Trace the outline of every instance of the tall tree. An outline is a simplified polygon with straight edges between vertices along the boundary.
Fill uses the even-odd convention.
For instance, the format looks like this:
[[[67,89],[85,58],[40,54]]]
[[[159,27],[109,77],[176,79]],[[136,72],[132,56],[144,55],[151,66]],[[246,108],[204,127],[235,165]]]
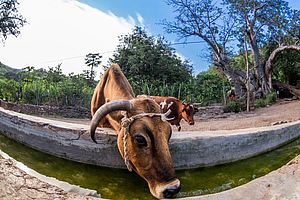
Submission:
[[[4,43],[4,42],[7,38],[8,35],[13,35],[17,37],[20,33],[20,28],[23,27],[26,22],[26,20],[20,15],[18,10],[17,7],[18,3],[17,0],[0,0],[0,37],[2,42]]]
[[[185,38],[196,37],[200,38],[206,42],[211,52],[212,63],[219,68],[223,72],[234,87],[238,96],[243,96],[243,85],[246,75],[243,71],[233,68],[230,64],[230,59],[231,49],[229,45],[230,41],[234,38],[234,29],[237,25],[229,11],[225,8],[223,9],[219,7],[210,0],[167,0],[168,4],[174,8],[174,10],[177,14],[174,21],[169,21],[163,20],[162,23],[168,33],[175,33],[181,38]]]
[[[156,38],[152,36],[148,36],[145,30],[140,27],[136,27],[131,34],[125,35],[120,38],[120,43],[117,48],[116,52],[110,60],[111,63],[118,63],[122,69],[124,73],[128,78],[138,82],[146,81],[170,84],[187,81],[192,77],[192,67],[188,61],[182,61],[176,54],[174,49],[170,47],[166,41],[162,38]]]
[[[267,93],[273,85],[268,84],[266,74],[265,76],[264,64],[259,51],[260,47],[266,42],[275,37],[282,37],[287,34],[292,34],[289,27],[293,27],[298,24],[299,27],[299,20],[295,19],[295,15],[296,11],[291,10],[288,6],[288,2],[281,0],[224,0],[229,6],[230,10],[236,21],[238,21],[240,25],[238,29],[243,31],[239,33],[246,32],[250,45],[253,57],[253,63],[255,71],[255,76],[258,80],[257,81],[257,86],[261,89],[263,93]]]
[[[86,71],[86,73],[87,73],[90,85],[92,85],[93,81],[95,77],[95,72],[94,68],[99,66],[101,62],[101,60],[99,60],[103,57],[98,53],[90,53],[86,55],[85,62],[86,65],[91,68],[90,71]]]

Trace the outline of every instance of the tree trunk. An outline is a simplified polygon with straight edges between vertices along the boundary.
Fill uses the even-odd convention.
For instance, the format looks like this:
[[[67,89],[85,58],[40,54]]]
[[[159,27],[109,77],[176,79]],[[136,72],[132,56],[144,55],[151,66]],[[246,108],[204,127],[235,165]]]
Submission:
[[[255,37],[253,32],[249,32],[248,35],[250,42],[251,49],[253,57],[254,67],[256,76],[258,80],[258,88],[255,90],[259,90],[265,95],[271,90],[272,86],[268,84],[265,73],[264,67],[261,62],[260,59],[259,49],[257,45],[256,37]]]
[[[220,69],[221,69],[231,84],[234,86],[235,92],[236,97],[239,99],[245,96],[245,83],[244,81],[246,77],[246,74],[243,72],[237,69],[232,68],[228,63],[222,62],[218,62],[214,64]]]
[[[265,66],[265,70],[266,78],[268,80],[268,84],[271,88],[272,86],[272,67],[275,61],[277,56],[283,51],[288,50],[295,50],[300,52],[300,46],[298,45],[289,45],[287,46],[283,46],[279,47],[272,52],[267,61]]]
[[[214,61],[214,65],[218,67],[225,75],[231,84],[234,86],[236,98],[238,99],[242,99],[246,98],[247,84],[247,79],[246,74],[245,72],[235,68],[230,65],[229,60],[226,56],[227,55],[219,54],[215,54]],[[255,75],[251,73],[249,73],[250,80],[250,85],[249,87],[251,92],[256,94],[259,89],[257,83],[253,77],[255,77]]]

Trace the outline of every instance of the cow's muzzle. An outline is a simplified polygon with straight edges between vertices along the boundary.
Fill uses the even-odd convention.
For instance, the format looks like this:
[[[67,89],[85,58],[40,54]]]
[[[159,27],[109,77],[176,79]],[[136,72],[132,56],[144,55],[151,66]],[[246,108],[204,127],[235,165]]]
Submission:
[[[157,186],[155,189],[155,194],[152,194],[156,197],[160,199],[163,198],[171,198],[173,197],[180,191],[181,187],[179,179],[176,179],[164,185]]]
[[[194,121],[190,121],[189,124],[190,125],[194,125]]]
[[[165,189],[165,191],[163,191],[163,197],[166,198],[170,198],[177,194],[180,190],[181,188],[180,183],[179,186],[173,186]]]

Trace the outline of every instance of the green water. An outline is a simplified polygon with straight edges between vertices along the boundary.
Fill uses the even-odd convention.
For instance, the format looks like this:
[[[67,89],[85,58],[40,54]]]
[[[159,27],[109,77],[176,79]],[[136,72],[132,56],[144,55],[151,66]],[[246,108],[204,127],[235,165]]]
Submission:
[[[135,174],[125,170],[120,170],[100,167],[78,163],[62,159],[34,150],[16,142],[0,134],[0,149],[19,161],[42,174],[56,178],[74,184],[87,188],[97,190],[103,198],[116,199],[120,200],[123,199],[140,199],[144,200],[149,199],[154,199],[151,195],[145,181]],[[213,167],[201,168],[190,170],[179,170],[176,173],[182,184],[182,188],[177,197],[182,197],[199,195],[220,192],[246,183],[256,178],[264,175],[276,169],[285,164],[290,160],[300,154],[300,139],[297,140],[271,152],[263,154],[259,156],[225,165],[221,165]]]

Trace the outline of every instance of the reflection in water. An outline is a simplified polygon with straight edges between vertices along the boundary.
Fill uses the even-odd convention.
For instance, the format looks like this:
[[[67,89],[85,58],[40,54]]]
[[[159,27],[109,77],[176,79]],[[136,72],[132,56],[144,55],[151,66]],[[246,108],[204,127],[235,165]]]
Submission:
[[[127,170],[123,170],[107,168],[73,162],[42,153],[27,147],[12,140],[0,134],[0,149],[19,161],[42,174],[56,178],[73,184],[92,189],[97,190],[103,198],[116,199],[120,200],[123,199],[154,199],[151,195],[146,182],[134,173],[132,173]],[[264,175],[276,169],[285,164],[290,160],[300,154],[300,139],[297,140],[271,152],[245,160],[223,165],[212,167],[201,168],[190,170],[179,170],[176,173],[181,182],[182,186],[181,192],[176,197],[182,197],[200,195],[219,192],[244,184],[256,178]]]

